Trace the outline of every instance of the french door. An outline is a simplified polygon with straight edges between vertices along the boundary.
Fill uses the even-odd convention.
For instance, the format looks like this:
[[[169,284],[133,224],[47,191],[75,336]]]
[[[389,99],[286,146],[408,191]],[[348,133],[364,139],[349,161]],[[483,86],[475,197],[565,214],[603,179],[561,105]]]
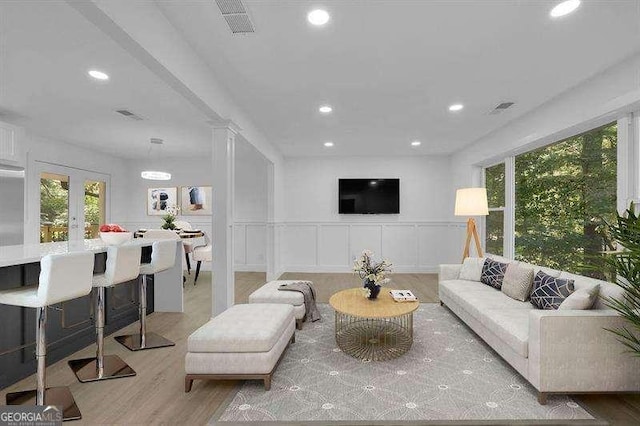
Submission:
[[[40,219],[39,224],[40,242],[80,240],[87,238],[97,238],[99,234],[99,226],[107,221],[109,176],[81,169],[36,162],[40,189],[39,204]]]

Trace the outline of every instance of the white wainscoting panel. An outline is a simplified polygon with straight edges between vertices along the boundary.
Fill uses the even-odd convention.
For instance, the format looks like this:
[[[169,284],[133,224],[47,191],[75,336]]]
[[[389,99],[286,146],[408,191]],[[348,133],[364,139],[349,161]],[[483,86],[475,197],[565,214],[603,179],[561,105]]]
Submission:
[[[395,268],[410,268],[418,266],[418,240],[416,231],[417,225],[382,225],[382,251],[381,256],[391,261]]]
[[[246,254],[247,250],[246,239],[246,226],[241,224],[234,224],[234,265],[243,265],[247,263],[247,258]]]
[[[360,224],[351,224],[350,253],[350,262],[360,255],[363,250],[367,249],[373,251],[378,256],[383,255],[382,252],[382,225],[373,224],[375,225],[368,224],[364,225]]]
[[[338,224],[333,225],[329,224],[319,226],[317,245],[318,255],[318,265],[333,266],[337,268],[344,268],[350,266],[350,226]]]
[[[394,270],[398,272],[435,272],[440,263],[460,263],[459,254],[464,243],[465,224],[458,222],[397,222],[387,223],[337,222],[318,223],[296,222],[277,223],[276,231],[280,237],[279,247],[275,247],[279,271],[298,272],[350,272],[354,259],[365,249],[370,249],[380,256],[389,259],[394,265]]]
[[[282,230],[282,238],[281,242],[282,256],[283,265],[300,266],[317,265],[317,242],[318,226],[305,224],[291,224],[286,226]]]
[[[262,222],[236,222],[234,225],[234,266],[236,271],[251,272],[266,272],[267,234],[267,224]]]

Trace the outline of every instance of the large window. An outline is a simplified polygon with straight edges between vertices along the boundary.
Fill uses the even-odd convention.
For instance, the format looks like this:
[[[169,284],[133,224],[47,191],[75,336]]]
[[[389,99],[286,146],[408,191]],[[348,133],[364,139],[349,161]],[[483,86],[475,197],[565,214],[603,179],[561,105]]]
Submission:
[[[614,123],[567,139],[557,143],[517,156],[515,162],[515,259],[568,271],[605,278],[601,270],[587,272],[584,265],[599,266],[602,251],[612,247],[612,242],[604,231],[603,222],[615,220],[617,181],[617,125]]]
[[[489,253],[503,256],[505,197],[505,162],[485,169],[485,181],[486,185],[489,210],[489,214],[486,218],[485,235],[485,250]]]

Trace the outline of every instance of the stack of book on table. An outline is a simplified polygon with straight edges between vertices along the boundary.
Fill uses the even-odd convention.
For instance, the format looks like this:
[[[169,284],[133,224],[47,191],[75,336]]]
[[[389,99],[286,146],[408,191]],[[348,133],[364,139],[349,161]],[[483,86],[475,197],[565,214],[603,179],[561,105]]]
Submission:
[[[389,292],[392,298],[397,302],[407,302],[416,301],[418,300],[416,296],[409,290],[392,290]]]

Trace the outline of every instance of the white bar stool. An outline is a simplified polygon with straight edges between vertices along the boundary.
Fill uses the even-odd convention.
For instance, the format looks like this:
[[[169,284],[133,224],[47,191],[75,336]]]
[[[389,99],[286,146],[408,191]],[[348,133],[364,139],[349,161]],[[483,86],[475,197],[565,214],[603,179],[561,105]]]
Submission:
[[[139,304],[140,332],[132,335],[117,336],[115,339],[124,346],[133,351],[143,350],[163,347],[174,346],[175,343],[153,332],[146,333],[146,316],[147,302],[146,298],[147,280],[147,275],[156,274],[166,270],[172,268],[175,263],[176,251],[177,245],[175,240],[158,241],[154,242],[152,246],[151,263],[141,265],[139,272],[142,276],[139,289]]]
[[[122,246],[111,246],[107,248],[107,257],[105,273],[93,275],[93,286],[96,290],[97,295],[96,302],[96,317],[95,321],[97,350],[96,357],[74,360],[70,360],[68,363],[80,382],[88,382],[134,376],[136,372],[117,355],[104,355],[105,296],[105,288],[114,286],[137,278],[140,272],[141,252],[141,247],[134,245],[124,245]]]
[[[47,307],[59,303],[82,297],[88,295],[91,291],[94,262],[94,254],[90,252],[57,255],[48,255],[42,258],[39,285],[0,291],[0,304],[4,304],[37,309],[36,343],[37,377],[37,389],[6,394],[6,405],[48,405],[61,406],[63,410],[63,420],[76,420],[81,418],[81,414],[68,387],[46,387],[46,329]]]

